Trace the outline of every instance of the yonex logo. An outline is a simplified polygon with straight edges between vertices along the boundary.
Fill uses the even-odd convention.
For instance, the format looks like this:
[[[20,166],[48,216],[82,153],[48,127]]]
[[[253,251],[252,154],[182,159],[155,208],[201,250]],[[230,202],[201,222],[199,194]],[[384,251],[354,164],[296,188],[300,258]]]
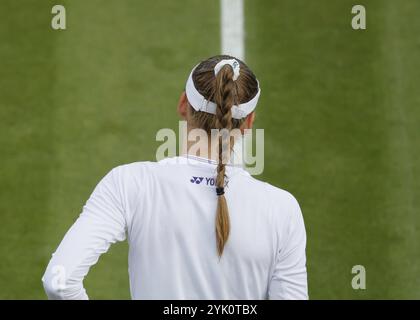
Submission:
[[[200,184],[204,181],[206,186],[215,186],[215,178],[211,177],[197,177],[193,176],[190,180],[191,183]]]
[[[195,177],[193,176],[191,180],[190,178],[190,182],[193,183],[199,184],[203,181],[204,177]]]

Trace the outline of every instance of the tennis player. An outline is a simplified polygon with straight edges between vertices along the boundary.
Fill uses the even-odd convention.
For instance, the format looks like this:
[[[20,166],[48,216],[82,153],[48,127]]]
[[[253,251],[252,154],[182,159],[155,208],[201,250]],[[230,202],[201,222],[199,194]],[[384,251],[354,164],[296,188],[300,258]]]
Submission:
[[[185,154],[155,162],[138,162],[113,168],[98,184],[84,207],[80,216],[67,233],[53,256],[42,279],[45,290],[50,299],[89,299],[82,282],[90,269],[113,243],[127,239],[129,244],[129,274],[131,297],[135,299],[308,299],[305,249],[307,237],[299,204],[290,193],[254,178],[241,167],[230,163],[224,148],[232,139],[220,134],[216,144],[210,143],[214,156],[190,154],[187,147]],[[253,72],[241,60],[228,56],[215,56],[200,63],[192,70],[178,104],[178,112],[187,122],[188,130],[201,129],[210,134],[212,129],[251,129],[260,92],[259,84]]]

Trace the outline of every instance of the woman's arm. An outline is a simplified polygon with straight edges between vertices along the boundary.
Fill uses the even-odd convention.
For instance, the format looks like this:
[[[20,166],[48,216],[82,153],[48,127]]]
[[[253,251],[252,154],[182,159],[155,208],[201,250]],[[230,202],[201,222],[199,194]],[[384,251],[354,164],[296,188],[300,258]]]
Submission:
[[[83,280],[92,265],[98,261],[100,255],[108,250],[111,244],[116,242],[125,240],[127,225],[124,211],[124,206],[121,200],[121,196],[119,191],[114,169],[103,178],[97,186],[84,207],[80,216],[67,233],[57,249],[49,263],[42,280],[46,292],[49,299],[89,299],[83,285]]]
[[[307,276],[306,265],[306,256],[305,252],[306,246],[306,234],[303,217],[297,201],[292,196],[292,203],[289,209],[291,213],[290,219],[287,228],[283,228],[285,235],[283,238],[284,244],[283,248],[279,252],[269,288],[269,299],[308,300]]]

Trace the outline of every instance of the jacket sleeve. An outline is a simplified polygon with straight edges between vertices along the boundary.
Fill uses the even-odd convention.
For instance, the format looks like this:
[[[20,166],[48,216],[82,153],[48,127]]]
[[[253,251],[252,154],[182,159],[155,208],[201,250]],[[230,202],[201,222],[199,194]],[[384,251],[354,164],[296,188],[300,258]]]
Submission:
[[[111,244],[116,242],[125,240],[126,236],[127,223],[124,214],[124,209],[116,177],[116,169],[112,169],[99,183],[86,203],[80,216],[67,233],[52,257],[42,278],[43,285],[46,293],[49,299],[88,299],[86,291],[83,285],[83,280],[92,265],[96,264],[101,254],[107,252]]]
[[[297,201],[291,195],[292,199],[290,207],[290,217],[286,228],[282,228],[283,232],[282,242],[283,244],[278,253],[273,273],[269,287],[268,299],[308,300],[307,272],[306,269],[306,256],[305,252],[306,246],[306,234],[303,217]]]

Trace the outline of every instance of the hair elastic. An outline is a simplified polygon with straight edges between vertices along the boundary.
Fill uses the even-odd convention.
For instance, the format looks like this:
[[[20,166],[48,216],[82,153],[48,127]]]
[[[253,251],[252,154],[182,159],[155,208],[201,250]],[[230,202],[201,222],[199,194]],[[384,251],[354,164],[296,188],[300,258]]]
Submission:
[[[223,66],[228,65],[230,65],[232,69],[234,74],[233,77],[233,81],[236,81],[238,78],[240,74],[240,66],[239,62],[235,59],[223,59],[215,65],[214,70],[215,75],[217,75],[220,70],[221,70]]]
[[[224,187],[216,187],[216,192],[217,196],[220,196],[224,194],[225,193],[224,191]]]

